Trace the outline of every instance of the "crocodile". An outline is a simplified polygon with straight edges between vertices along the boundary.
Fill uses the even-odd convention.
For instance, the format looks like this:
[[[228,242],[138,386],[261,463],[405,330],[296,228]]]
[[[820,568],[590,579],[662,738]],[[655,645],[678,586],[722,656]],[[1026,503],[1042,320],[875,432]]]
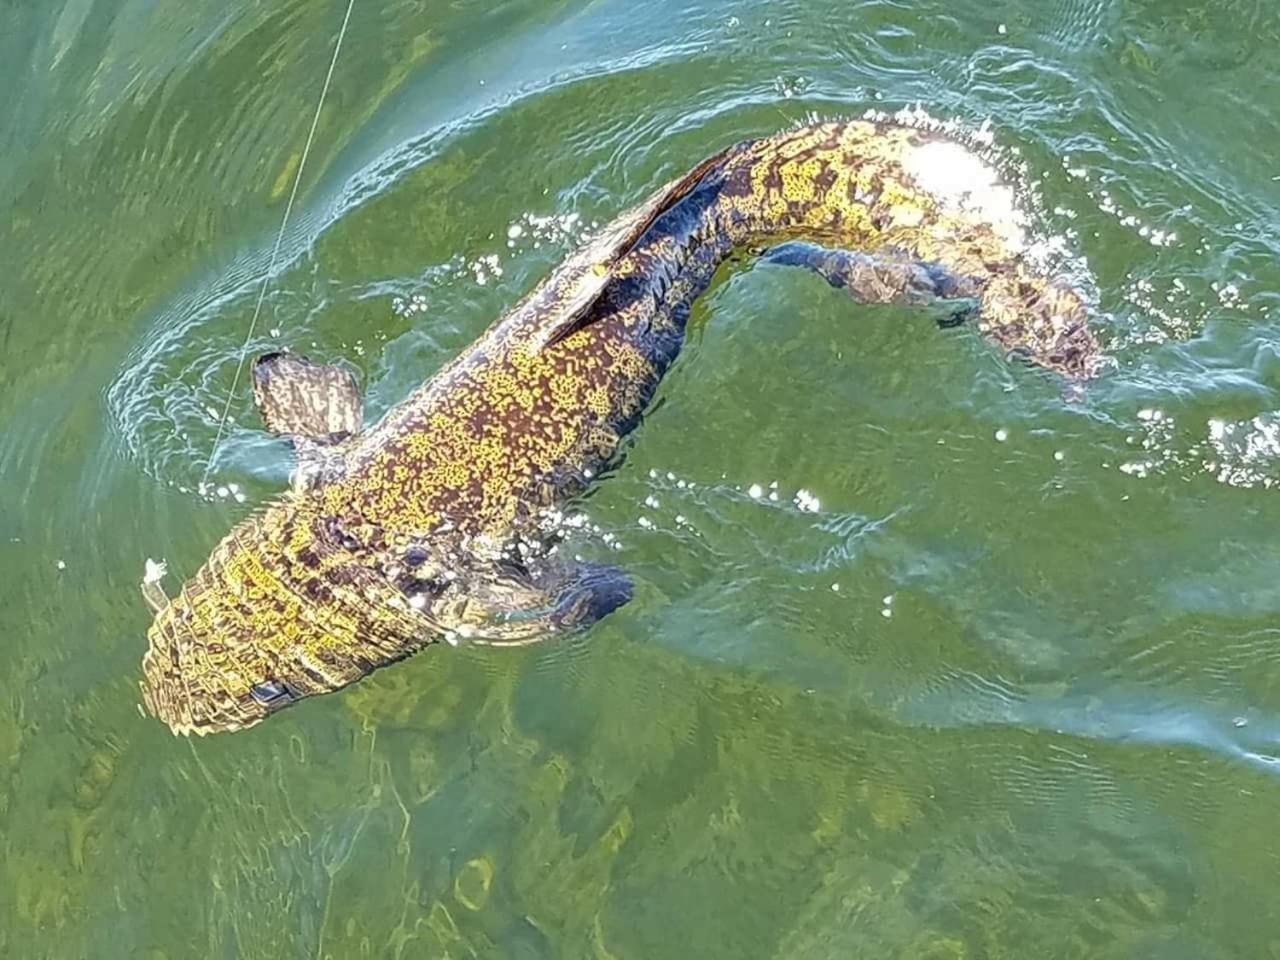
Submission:
[[[173,598],[163,591],[158,567],[150,569],[142,590],[153,610],[141,685],[144,706],[178,734],[241,730],[308,696],[336,690],[438,641],[517,645],[584,628],[629,601],[633,586],[618,568],[572,560],[559,548],[556,517],[614,464],[681,347],[692,304],[725,261],[745,254],[809,269],[860,303],[941,304],[939,326],[968,321],[998,348],[1073,384],[1091,378],[1101,366],[1102,353],[1082,294],[1034,263],[1004,186],[959,140],[915,126],[871,119],[818,122],[730,146],[698,164],[592,235],[469,346],[366,430],[356,379],[346,369],[280,350],[254,361],[252,391],[267,429],[292,441],[297,458],[289,490],[236,525]]]

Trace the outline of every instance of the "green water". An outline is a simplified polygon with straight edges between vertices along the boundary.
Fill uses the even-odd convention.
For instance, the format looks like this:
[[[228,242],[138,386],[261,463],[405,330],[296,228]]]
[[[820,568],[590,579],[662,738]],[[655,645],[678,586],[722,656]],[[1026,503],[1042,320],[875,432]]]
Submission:
[[[0,4],[0,814],[0,954],[5,957],[1002,958],[1280,958],[1280,282],[1280,12],[1270,0],[1085,0],[760,3],[629,0],[489,4],[358,0],[251,351],[286,345],[358,368],[376,415],[460,349],[563,256],[580,234],[728,142],[776,130],[811,113],[847,116],[919,102],[933,116],[989,129],[1061,271],[1092,288],[1114,367],[1074,405],[1051,379],[1006,363],[975,336],[902,309],[860,309],[813,277],[775,266],[727,271],[697,307],[690,342],[621,470],[585,504],[595,527],[575,548],[631,570],[637,599],[584,636],[514,652],[435,648],[337,695],[309,701],[244,734],[187,742],[139,715],[137,681],[148,614],[136,590],[147,556],[190,574],[229,525],[284,486],[288,453],[262,432],[242,386],[204,499],[196,494],[346,3],[335,0],[59,0]]]

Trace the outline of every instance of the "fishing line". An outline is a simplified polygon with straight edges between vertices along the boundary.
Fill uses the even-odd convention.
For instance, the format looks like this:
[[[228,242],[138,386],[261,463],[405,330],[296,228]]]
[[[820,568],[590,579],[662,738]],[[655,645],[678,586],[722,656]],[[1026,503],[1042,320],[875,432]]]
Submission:
[[[207,484],[227,422],[231,405],[242,374],[249,346],[253,336],[281,247],[322,111],[352,14],[355,0],[349,0],[334,47],[333,53],[301,156],[267,269],[262,282],[244,341],[241,347],[235,372],[218,425],[210,455],[205,467],[199,487],[199,493],[206,494]]]

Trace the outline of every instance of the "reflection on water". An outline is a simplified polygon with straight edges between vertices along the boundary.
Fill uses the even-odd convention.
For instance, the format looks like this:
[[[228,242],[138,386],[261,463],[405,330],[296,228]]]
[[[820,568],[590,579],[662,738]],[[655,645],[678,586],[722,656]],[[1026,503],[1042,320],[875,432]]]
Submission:
[[[207,498],[197,492],[345,3],[244,5],[71,0],[0,10],[0,183],[0,624],[8,641],[0,689],[0,954],[7,956],[825,957],[856,952],[907,958],[1280,956],[1280,938],[1265,906],[1280,859],[1270,826],[1280,753],[1280,563],[1275,541],[1278,246],[1278,17],[1268,5],[1047,0],[1003,8],[980,4],[508,3],[490,7],[359,2],[251,351],[286,345],[357,368],[376,416],[470,340],[597,224],[718,147],[807,117],[922,108],[991,138],[1047,257],[1093,287],[1115,368],[1072,405],[1053,383],[906,309],[859,309],[811,277],[767,266],[729,271],[695,309],[691,341],[621,469],[588,501],[576,548],[626,566],[638,579],[636,601],[581,639],[513,652],[434,650],[240,735],[188,743],[138,715],[136,680],[147,616],[136,590],[148,555],[189,573],[231,523],[282,488],[289,458],[237,396]]]

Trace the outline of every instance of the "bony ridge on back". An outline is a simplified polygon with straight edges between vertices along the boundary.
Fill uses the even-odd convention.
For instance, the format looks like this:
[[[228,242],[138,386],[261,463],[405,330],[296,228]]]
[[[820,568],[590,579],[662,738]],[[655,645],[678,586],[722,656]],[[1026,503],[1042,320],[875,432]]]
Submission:
[[[363,430],[359,392],[350,373],[288,353],[268,354],[253,367],[254,396],[268,428],[291,439],[298,457],[291,490],[235,527],[170,600],[151,569],[143,591],[156,612],[143,662],[142,694],[146,708],[180,734],[243,729],[303,697],[333,691],[439,640],[507,645],[528,643],[588,625],[630,600],[631,582],[615,567],[573,562],[559,551],[549,520],[608,468],[681,347],[691,304],[734,251],[759,250],[766,259],[812,270],[862,303],[942,301],[1002,350],[1075,382],[1093,376],[1103,358],[1079,294],[1033,267],[1006,206],[967,196],[962,177],[983,177],[983,191],[1002,189],[971,153],[935,133],[883,121],[821,122],[728,147],[663,187],[587,241],[473,343],[375,424]]]

